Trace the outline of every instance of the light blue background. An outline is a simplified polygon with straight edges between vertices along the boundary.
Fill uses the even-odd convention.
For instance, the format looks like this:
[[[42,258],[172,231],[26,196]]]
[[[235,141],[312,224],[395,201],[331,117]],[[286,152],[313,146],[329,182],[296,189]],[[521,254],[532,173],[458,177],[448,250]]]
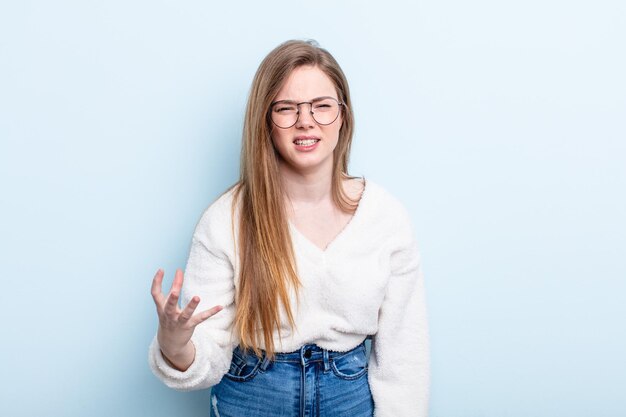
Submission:
[[[350,80],[357,123],[351,162],[352,175],[363,175],[387,187],[410,208],[423,255],[432,342],[431,417],[626,416],[626,334],[626,218],[626,7],[624,1],[489,1],[351,2],[329,1],[295,2],[123,1],[38,1],[3,1],[0,7],[0,232],[2,331],[0,415],[7,416],[208,416],[208,391],[182,394],[168,389],[149,372],[146,350],[158,323],[148,287],[156,269],[165,268],[168,289],[175,269],[184,267],[193,228],[206,205],[237,179],[242,118],[250,81],[263,56],[279,43],[290,38],[314,38],[337,58]]]

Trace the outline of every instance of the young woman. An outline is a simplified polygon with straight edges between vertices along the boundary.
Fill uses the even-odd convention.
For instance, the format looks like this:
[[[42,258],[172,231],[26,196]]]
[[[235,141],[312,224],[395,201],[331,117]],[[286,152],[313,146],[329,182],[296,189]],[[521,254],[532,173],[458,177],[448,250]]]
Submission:
[[[275,48],[262,62],[253,80],[245,116],[240,180],[216,199],[203,213],[195,229],[185,273],[177,269],[169,295],[162,294],[163,270],[157,272],[151,289],[159,317],[159,328],[148,353],[151,369],[167,386],[181,391],[212,387],[210,413],[214,417],[309,416],[323,417],[340,416],[414,417],[427,415],[429,384],[429,346],[423,281],[420,257],[409,214],[401,202],[375,182],[347,175],[354,123],[348,84],[340,67],[329,53],[312,42],[288,41]],[[364,339],[371,338],[371,354],[368,359]],[[177,306],[182,292],[182,309]]]

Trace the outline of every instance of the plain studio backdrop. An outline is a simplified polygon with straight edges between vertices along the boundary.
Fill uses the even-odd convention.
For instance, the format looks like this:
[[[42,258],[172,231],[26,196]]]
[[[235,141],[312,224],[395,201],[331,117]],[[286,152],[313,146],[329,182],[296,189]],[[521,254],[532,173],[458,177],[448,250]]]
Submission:
[[[149,370],[146,352],[158,325],[149,285],[158,267],[165,268],[167,290],[176,268],[184,268],[194,227],[205,207],[238,178],[243,113],[252,77],[264,55],[284,40],[314,38],[337,58],[350,81],[357,123],[349,172],[383,184],[410,209],[422,254],[430,322],[432,358],[431,417],[614,417],[626,415],[626,325],[626,2],[616,1],[380,1],[241,2],[181,1],[33,1],[3,1],[0,7],[0,238],[2,323],[0,416],[207,416],[210,390],[181,393],[166,388]]]

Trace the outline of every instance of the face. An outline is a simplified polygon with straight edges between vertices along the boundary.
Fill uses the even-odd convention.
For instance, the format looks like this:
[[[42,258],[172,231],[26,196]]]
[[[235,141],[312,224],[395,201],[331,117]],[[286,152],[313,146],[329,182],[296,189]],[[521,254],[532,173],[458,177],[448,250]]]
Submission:
[[[273,143],[280,156],[281,169],[287,169],[297,173],[306,174],[321,172],[332,173],[333,152],[338,142],[339,134],[342,123],[342,110],[340,106],[339,115],[335,121],[327,125],[318,124],[310,112],[311,108],[309,104],[300,104],[299,109],[299,117],[294,125],[288,128],[280,128],[271,123],[271,133]],[[319,97],[332,97],[340,101],[333,83],[327,75],[317,67],[305,66],[296,68],[287,79],[273,101],[286,100],[291,100],[297,103],[310,102]],[[314,145],[298,142],[303,139],[313,139],[318,140]],[[324,110],[320,108],[320,112]]]

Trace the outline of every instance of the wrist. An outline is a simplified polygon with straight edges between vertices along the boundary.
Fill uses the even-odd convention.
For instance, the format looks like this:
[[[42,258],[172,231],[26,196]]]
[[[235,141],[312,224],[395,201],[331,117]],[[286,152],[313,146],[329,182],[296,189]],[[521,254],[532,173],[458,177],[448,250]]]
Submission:
[[[188,356],[190,352],[193,353],[195,349],[191,341],[188,341],[185,345],[180,345],[169,343],[165,341],[162,344],[160,340],[159,343],[160,348],[164,355],[171,359],[179,359],[183,357]]]
[[[157,340],[161,350],[169,357],[174,357],[179,356],[185,352],[188,348],[190,340],[182,341],[181,343],[181,338],[177,335],[173,335],[159,327],[157,334]]]
[[[162,356],[166,363],[172,367],[182,372],[186,371],[191,365],[195,359],[195,352],[196,354],[195,346],[190,340],[182,350],[173,352],[165,350],[161,347],[160,351]]]

